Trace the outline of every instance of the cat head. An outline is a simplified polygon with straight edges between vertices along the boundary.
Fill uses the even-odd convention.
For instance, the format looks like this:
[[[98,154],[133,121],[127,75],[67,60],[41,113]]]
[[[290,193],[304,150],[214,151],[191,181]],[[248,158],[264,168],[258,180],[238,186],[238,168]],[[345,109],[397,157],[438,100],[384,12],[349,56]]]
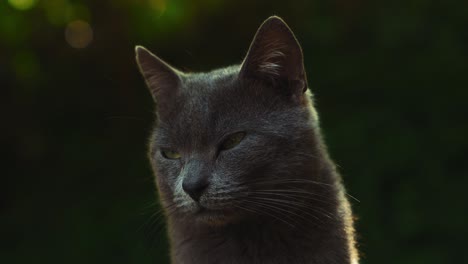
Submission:
[[[270,16],[259,28],[244,60],[241,64],[203,73],[184,73],[174,68],[140,46],[135,49],[139,68],[156,103],[156,126],[151,136],[149,156],[154,170],[161,200],[168,213],[177,215],[179,219],[193,219],[210,224],[221,224],[250,216],[262,211],[250,203],[254,193],[265,194],[279,186],[287,186],[313,170],[313,160],[317,142],[314,136],[317,125],[317,117],[311,103],[310,94],[307,90],[307,83],[301,47],[292,32],[282,19]]]

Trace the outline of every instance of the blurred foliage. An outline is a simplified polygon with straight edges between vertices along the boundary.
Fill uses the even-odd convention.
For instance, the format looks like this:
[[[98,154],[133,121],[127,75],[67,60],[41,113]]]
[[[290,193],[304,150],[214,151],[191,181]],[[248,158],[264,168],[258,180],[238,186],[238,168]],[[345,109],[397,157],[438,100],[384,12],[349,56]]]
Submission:
[[[464,192],[468,183],[468,124],[467,119],[468,1],[397,0],[372,2],[364,0],[303,1],[127,0],[101,1],[81,0],[9,0],[0,2],[0,72],[2,132],[1,141],[3,154],[0,190],[0,263],[167,263],[167,244],[161,222],[153,216],[156,210],[153,181],[146,157],[146,139],[152,124],[152,101],[136,68],[133,50],[135,44],[144,45],[182,70],[203,71],[241,61],[258,26],[267,17],[273,14],[281,15],[293,29],[303,46],[311,89],[315,93],[324,131],[332,155],[340,166],[349,192],[361,201],[353,203],[358,222],[363,263],[467,263],[468,259],[464,252],[468,237],[467,216],[468,208]]]

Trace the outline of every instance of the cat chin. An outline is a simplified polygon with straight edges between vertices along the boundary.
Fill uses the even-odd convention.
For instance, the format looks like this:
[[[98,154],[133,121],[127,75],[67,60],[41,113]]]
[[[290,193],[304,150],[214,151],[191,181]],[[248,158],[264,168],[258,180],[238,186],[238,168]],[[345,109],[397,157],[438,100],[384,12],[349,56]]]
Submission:
[[[223,217],[214,217],[208,216],[210,217],[203,216],[201,217],[197,217],[198,222],[199,222],[206,225],[218,227],[222,226],[226,226],[228,224],[232,222],[231,220]]]
[[[195,219],[200,223],[212,226],[224,226],[233,222],[235,222],[236,218],[236,216],[232,213],[230,213],[226,211],[216,210],[203,209],[196,213],[195,214]]]

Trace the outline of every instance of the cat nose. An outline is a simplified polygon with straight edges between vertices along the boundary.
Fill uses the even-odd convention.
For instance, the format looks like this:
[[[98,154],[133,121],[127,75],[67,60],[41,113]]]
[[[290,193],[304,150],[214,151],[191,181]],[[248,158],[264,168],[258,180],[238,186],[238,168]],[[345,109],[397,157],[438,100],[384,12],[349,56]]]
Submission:
[[[182,186],[183,190],[194,200],[198,202],[201,196],[206,188],[209,184],[208,178],[205,177],[201,178],[192,177],[188,177],[183,181]]]

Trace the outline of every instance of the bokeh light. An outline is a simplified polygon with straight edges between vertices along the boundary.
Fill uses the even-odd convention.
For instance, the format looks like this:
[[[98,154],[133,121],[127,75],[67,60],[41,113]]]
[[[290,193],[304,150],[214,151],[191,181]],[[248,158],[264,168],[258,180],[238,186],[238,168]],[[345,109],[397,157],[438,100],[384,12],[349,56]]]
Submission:
[[[36,5],[37,1],[38,0],[8,0],[9,4],[14,8],[20,10],[27,10],[32,8]]]
[[[149,6],[156,11],[163,13],[166,9],[166,0],[149,0]]]
[[[72,20],[67,20],[66,13],[67,15],[69,8],[70,10],[70,3],[67,2],[63,0],[50,0],[46,1],[43,1],[42,3],[45,13],[46,16],[49,22],[53,25],[59,26],[63,26],[67,21],[71,21]]]
[[[93,38],[93,31],[91,27],[88,22],[81,20],[76,20],[69,23],[66,28],[65,33],[65,38],[67,42],[71,47],[79,49],[85,48],[92,42]]]

